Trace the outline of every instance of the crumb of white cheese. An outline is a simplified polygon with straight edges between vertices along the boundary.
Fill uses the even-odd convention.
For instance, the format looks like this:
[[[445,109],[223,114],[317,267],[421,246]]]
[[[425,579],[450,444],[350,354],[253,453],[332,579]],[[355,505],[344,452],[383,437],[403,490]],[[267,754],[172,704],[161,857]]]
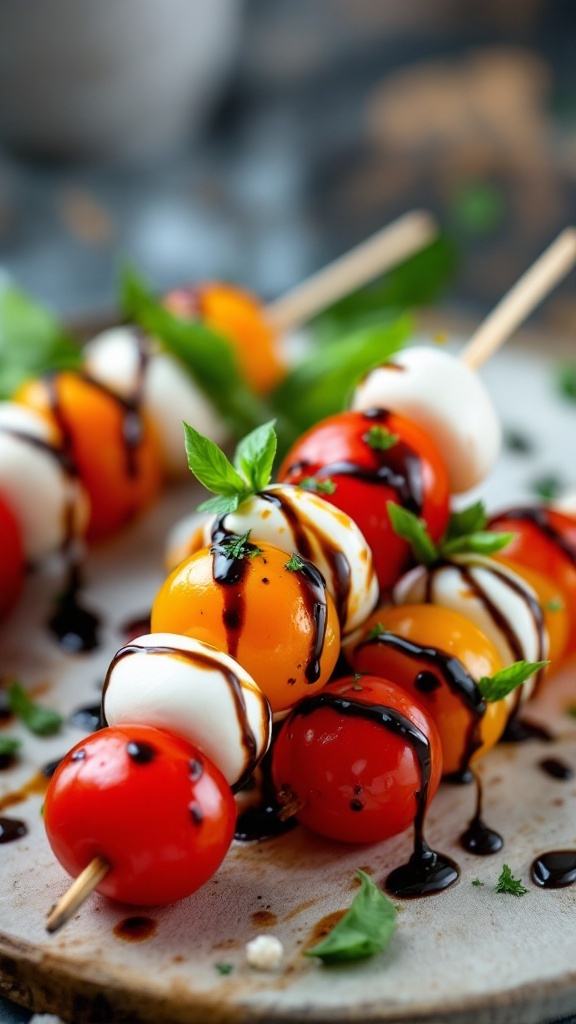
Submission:
[[[264,971],[276,969],[281,963],[284,953],[284,949],[282,944],[278,938],[268,935],[260,935],[255,938],[246,944],[246,958],[249,965],[255,969]]]

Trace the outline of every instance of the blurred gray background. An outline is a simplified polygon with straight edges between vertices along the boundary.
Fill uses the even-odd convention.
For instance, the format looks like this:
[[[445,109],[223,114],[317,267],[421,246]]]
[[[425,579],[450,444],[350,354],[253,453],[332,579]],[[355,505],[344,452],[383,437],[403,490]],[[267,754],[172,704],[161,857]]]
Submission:
[[[81,316],[113,310],[117,257],[129,255],[161,288],[197,278],[219,277],[242,282],[271,298],[414,204],[432,207],[458,246],[462,261],[450,298],[452,304],[476,313],[492,303],[564,224],[576,218],[576,6],[572,0],[485,0],[481,5],[449,0],[113,0],[2,0],[0,7],[0,263],[24,288],[65,314]],[[545,317],[561,330],[576,327],[576,306],[569,283],[546,306]]]

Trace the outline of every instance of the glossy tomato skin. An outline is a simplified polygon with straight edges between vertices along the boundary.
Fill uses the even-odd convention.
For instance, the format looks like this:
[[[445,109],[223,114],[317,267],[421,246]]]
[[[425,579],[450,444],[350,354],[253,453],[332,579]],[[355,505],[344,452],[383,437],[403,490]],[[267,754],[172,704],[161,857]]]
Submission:
[[[105,896],[134,905],[163,905],[188,897],[209,879],[219,867],[232,841],[236,815],[233,795],[219,770],[188,742],[156,728],[133,725],[100,730],[76,745],[56,770],[46,796],[44,818],[47,835],[54,854],[71,877],[76,877],[96,855],[105,858],[113,867],[96,889]]]
[[[23,584],[25,569],[24,555],[19,525],[16,517],[9,506],[0,495],[0,620],[4,619],[15,604],[20,594]]]
[[[417,808],[417,795],[422,785],[422,775],[414,747],[404,738],[371,717],[371,709],[385,708],[399,713],[421,732],[429,741],[430,775],[427,805],[432,800],[442,773],[441,744],[434,724],[423,709],[404,691],[392,682],[366,674],[359,681],[349,678],[329,684],[318,697],[303,701],[292,712],[284,724],[274,746],[272,771],[274,783],[281,801],[292,800],[302,807],[297,813],[298,820],[312,830],[331,839],[354,843],[378,842],[400,833],[413,824]],[[331,696],[340,697],[356,706],[355,714],[345,714],[332,707],[315,704]],[[307,706],[315,708],[307,713]]]
[[[107,538],[128,524],[156,497],[163,479],[162,457],[159,442],[152,423],[137,410],[132,409],[109,389],[91,380],[86,374],[65,371],[49,379],[39,378],[25,383],[16,393],[15,400],[34,409],[45,417],[61,434],[65,452],[70,457],[90,498],[90,516],[87,534],[89,540],[98,541]]]
[[[495,745],[505,728],[509,713],[505,701],[483,704],[479,694],[474,694],[474,684],[483,676],[489,676],[503,668],[496,648],[477,626],[457,612],[435,605],[417,604],[394,607],[383,607],[375,611],[346,651],[346,655],[355,671],[374,673],[391,679],[409,695],[420,703],[435,723],[441,741],[444,773],[449,775],[461,771]],[[476,715],[456,686],[451,686],[439,664],[425,654],[428,650],[453,659],[449,666],[457,679],[461,669],[470,676],[469,687],[480,713]],[[383,627],[389,642],[397,638],[408,641],[410,653],[393,642],[379,643],[376,638],[368,639],[376,627]],[[416,653],[422,647],[421,657]]]
[[[387,509],[389,500],[402,505],[423,518],[433,539],[438,540],[445,531],[449,516],[449,489],[448,474],[442,455],[422,429],[404,417],[385,411],[345,412],[325,419],[305,433],[290,450],[279,471],[279,481],[297,484],[306,477],[329,478],[335,486],[334,493],[321,496],[351,516],[363,533],[372,551],[381,589],[385,590],[392,586],[410,562],[411,552],[408,543],[397,536],[392,529]],[[374,447],[370,439],[379,427],[389,431],[397,440],[389,448]]]
[[[152,632],[171,632],[193,637],[231,655],[253,677],[275,712],[290,708],[300,699],[325,685],[334,669],[340,649],[340,631],[337,611],[321,577],[320,593],[311,584],[306,570],[288,570],[289,555],[278,548],[254,537],[260,553],[237,560],[233,583],[218,583],[215,579],[216,566],[214,548],[204,547],[180,564],[164,582],[154,601],[151,622]],[[319,617],[324,626],[319,628],[317,595],[324,601],[325,616]]]
[[[516,535],[503,552],[505,559],[545,575],[562,593],[569,622],[569,634],[565,654],[576,652],[576,516],[558,512],[550,508],[525,507],[506,511],[493,518],[490,523],[490,529],[499,532],[511,532]]]

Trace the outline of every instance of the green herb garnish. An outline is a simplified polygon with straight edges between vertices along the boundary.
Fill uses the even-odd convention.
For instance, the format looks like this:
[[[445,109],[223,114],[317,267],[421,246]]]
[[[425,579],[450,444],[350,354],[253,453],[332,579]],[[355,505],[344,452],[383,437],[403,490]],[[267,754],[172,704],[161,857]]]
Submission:
[[[15,737],[4,736],[0,736],[0,757],[13,758],[21,747],[21,740]]]
[[[519,897],[525,895],[529,891],[522,883],[521,879],[515,879],[509,866],[504,863],[501,873],[495,886],[493,887],[495,892],[500,893],[507,893]]]
[[[0,399],[10,399],[18,386],[29,378],[39,376],[51,370],[78,369],[83,361],[79,346],[51,313],[17,288],[9,285],[0,288]]]
[[[217,547],[223,551],[226,557],[234,559],[241,559],[245,557],[252,558],[257,556],[263,554],[263,550],[256,545],[251,543],[249,539],[252,531],[249,529],[242,537],[234,536],[227,540],[220,543]]]
[[[386,428],[380,425],[374,425],[362,436],[362,440],[366,442],[371,449],[376,450],[386,450],[396,445],[399,440],[399,435],[394,434]]]
[[[390,500],[387,504],[387,509],[392,527],[395,533],[410,544],[418,561],[426,566],[430,566],[436,562],[439,556],[439,550],[430,537],[425,524],[418,516]]]
[[[234,968],[234,965],[230,963],[216,963],[215,967],[219,974],[223,975],[227,975],[231,974]]]
[[[324,479],[320,479],[317,477],[305,477],[297,484],[300,488],[314,493],[331,495],[335,493],[336,489],[336,484],[328,477]]]
[[[293,571],[297,571],[302,569],[306,564],[304,559],[297,553],[293,553],[288,561],[284,567],[286,570]]]
[[[383,950],[388,946],[396,927],[396,908],[365,872],[359,870],[355,873],[360,880],[361,886],[349,909],[321,943],[305,951],[305,955],[322,959],[324,963],[331,964],[365,958]]]
[[[558,376],[558,388],[561,395],[565,398],[571,401],[576,401],[576,362],[566,362],[559,367]]]
[[[388,631],[386,629],[382,624],[378,622],[368,631],[363,640],[363,643],[372,641],[377,639]]]
[[[555,597],[547,601],[545,605],[545,611],[553,613],[562,611],[564,607],[564,603],[560,597]]]
[[[186,450],[190,470],[203,486],[217,495],[198,506],[198,510],[212,512],[219,515],[236,510],[242,502],[269,484],[277,443],[273,420],[254,430],[239,443],[235,452],[233,465],[219,447],[188,424],[184,424]]]
[[[488,677],[483,677],[478,681],[477,685],[483,699],[488,702],[495,702],[503,699],[538,671],[549,664],[549,661],[541,661],[532,663],[520,660]]]
[[[488,518],[483,501],[479,501],[460,511],[456,511],[451,513],[448,526],[446,533],[446,540],[451,541],[475,532],[484,531],[488,522]]]
[[[472,882],[471,884],[476,887],[482,887],[486,884],[479,879],[480,878],[475,878]]]
[[[62,724],[62,716],[54,710],[46,708],[33,702],[19,682],[14,681],[10,685],[8,692],[8,704],[10,709],[33,734],[40,736],[49,736],[58,732]]]
[[[546,474],[533,479],[530,484],[530,489],[536,496],[541,498],[546,501],[550,501],[560,496],[566,488],[566,482],[556,474]]]
[[[448,558],[456,554],[469,553],[490,556],[505,548],[514,539],[515,534],[511,532],[500,532],[478,531],[442,543],[440,547],[441,554]]]

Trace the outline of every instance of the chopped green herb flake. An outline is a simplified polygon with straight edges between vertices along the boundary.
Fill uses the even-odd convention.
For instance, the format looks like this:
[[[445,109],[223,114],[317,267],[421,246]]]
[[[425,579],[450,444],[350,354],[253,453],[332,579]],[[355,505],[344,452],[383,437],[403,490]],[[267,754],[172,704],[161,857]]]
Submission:
[[[560,496],[566,488],[566,482],[562,478],[555,474],[545,474],[532,480],[529,486],[532,493],[546,501],[552,500]]]
[[[293,553],[287,563],[285,563],[285,569],[292,571],[297,571],[302,569],[305,565],[305,561],[298,553]]]
[[[230,963],[216,963],[215,967],[219,974],[223,975],[227,975],[231,974],[234,968],[234,965]]]
[[[556,597],[551,599],[546,603],[545,608],[546,611],[553,613],[562,611],[564,607],[564,603],[560,597]]]
[[[576,362],[566,362],[559,367],[558,376],[558,390],[563,397],[571,401],[576,401]]]
[[[479,879],[480,878],[475,878],[472,882],[471,884],[476,887],[482,887],[486,884]]]
[[[498,893],[504,893],[520,897],[528,893],[529,890],[523,885],[521,879],[517,879],[513,877],[510,867],[504,863],[501,873],[493,890]]]
[[[365,958],[383,950],[387,947],[393,935],[396,924],[396,908],[365,872],[358,870],[356,874],[360,881],[361,887],[348,910],[322,942],[312,948],[305,950],[305,955],[322,959],[324,963],[329,964]]]
[[[251,558],[264,553],[257,545],[251,543],[249,539],[252,530],[248,530],[242,537],[234,536],[228,540],[221,542],[219,546],[228,558],[241,559],[246,557]]]
[[[15,756],[21,746],[21,742],[17,737],[0,736],[0,757],[10,758]]]
[[[377,639],[388,631],[386,629],[381,623],[376,623],[367,633],[364,638],[364,642],[369,642]]]
[[[399,436],[393,433],[386,428],[380,425],[373,425],[362,437],[369,447],[375,450],[386,450],[397,444],[399,440]]]
[[[326,494],[331,495],[335,493],[336,489],[336,484],[328,477],[324,479],[320,479],[316,477],[305,477],[299,482],[298,486],[302,489],[319,494]]]
[[[49,736],[58,732],[62,724],[62,716],[57,712],[34,703],[19,682],[13,681],[10,686],[8,693],[8,701],[10,709],[32,733],[41,736]]]

